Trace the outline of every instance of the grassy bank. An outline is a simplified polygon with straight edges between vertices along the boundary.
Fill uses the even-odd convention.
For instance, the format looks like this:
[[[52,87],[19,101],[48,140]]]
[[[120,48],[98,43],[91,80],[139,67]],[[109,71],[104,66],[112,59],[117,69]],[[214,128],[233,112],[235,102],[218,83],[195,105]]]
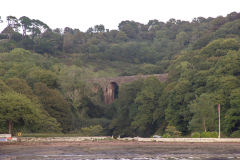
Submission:
[[[20,136],[23,137],[81,137],[85,135],[78,133],[76,133],[68,134],[58,133],[24,133]]]

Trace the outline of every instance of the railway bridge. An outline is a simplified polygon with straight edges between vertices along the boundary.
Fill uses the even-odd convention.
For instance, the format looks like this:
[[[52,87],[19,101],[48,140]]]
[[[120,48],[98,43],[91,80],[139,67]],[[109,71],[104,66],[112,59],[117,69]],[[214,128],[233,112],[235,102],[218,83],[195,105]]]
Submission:
[[[109,104],[113,103],[114,99],[116,99],[118,94],[119,87],[123,84],[127,83],[141,79],[145,79],[149,77],[155,77],[161,81],[163,82],[167,80],[168,75],[167,73],[165,74],[161,74],[143,75],[125,76],[116,77],[108,78],[96,78],[89,80],[89,83],[97,84],[102,88],[104,95],[104,100],[105,104]]]

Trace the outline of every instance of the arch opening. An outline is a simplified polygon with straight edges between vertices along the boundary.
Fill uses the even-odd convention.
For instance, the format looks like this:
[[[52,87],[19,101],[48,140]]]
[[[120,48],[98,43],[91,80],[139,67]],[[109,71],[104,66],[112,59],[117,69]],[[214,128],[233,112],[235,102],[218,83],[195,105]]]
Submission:
[[[111,87],[113,90],[114,99],[118,98],[118,91],[119,87],[117,83],[115,82],[111,82],[110,85],[111,83]]]
[[[110,82],[106,89],[105,98],[105,102],[106,104],[110,104],[114,102],[113,101],[117,98],[118,98],[118,93],[119,87],[117,83],[115,82]]]

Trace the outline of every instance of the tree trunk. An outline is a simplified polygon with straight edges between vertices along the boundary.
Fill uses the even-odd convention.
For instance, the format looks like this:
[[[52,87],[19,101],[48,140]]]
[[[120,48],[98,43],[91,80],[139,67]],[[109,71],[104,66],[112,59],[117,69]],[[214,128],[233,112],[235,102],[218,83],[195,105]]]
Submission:
[[[203,122],[204,131],[207,132],[206,126],[206,122],[204,117]]]
[[[12,130],[13,124],[12,120],[9,120],[8,129],[9,127],[9,134],[12,134]]]

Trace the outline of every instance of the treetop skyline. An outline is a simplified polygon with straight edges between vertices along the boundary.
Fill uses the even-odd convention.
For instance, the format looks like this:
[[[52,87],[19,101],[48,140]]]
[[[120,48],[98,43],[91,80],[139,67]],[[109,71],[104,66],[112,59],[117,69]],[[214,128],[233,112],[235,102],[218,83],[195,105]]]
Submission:
[[[185,0],[181,1],[174,0],[163,2],[155,0],[143,0],[139,1],[135,0],[128,1],[124,0],[120,2],[116,2],[109,0],[98,1],[94,0],[90,1],[84,0],[78,1],[72,0],[66,1],[68,2],[61,1],[61,3],[55,0],[49,1],[44,0],[40,3],[34,4],[29,0],[18,1],[16,0],[8,1],[1,2],[1,6],[11,6],[11,10],[7,7],[1,8],[1,15],[6,24],[5,18],[10,15],[20,18],[22,16],[26,16],[32,19],[39,19],[48,24],[50,28],[64,28],[66,27],[77,28],[85,32],[90,27],[92,27],[98,24],[103,24],[108,30],[117,29],[118,25],[121,21],[130,20],[145,24],[150,20],[156,19],[165,22],[172,18],[189,21],[196,17],[202,17],[206,18],[210,17],[225,16],[229,13],[236,11],[237,13],[238,11],[239,2],[234,0],[224,1],[218,1],[214,0],[210,1],[204,0],[197,4],[196,1]],[[0,25],[0,30],[2,30],[4,25]]]

